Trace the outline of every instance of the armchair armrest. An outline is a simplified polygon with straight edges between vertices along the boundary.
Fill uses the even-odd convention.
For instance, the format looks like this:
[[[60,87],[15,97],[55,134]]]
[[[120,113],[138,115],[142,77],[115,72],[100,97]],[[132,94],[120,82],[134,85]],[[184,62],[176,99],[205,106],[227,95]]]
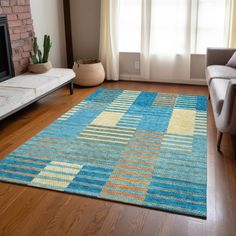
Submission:
[[[220,115],[217,120],[217,125],[221,131],[226,132],[232,134],[236,134],[236,79],[230,79],[229,82],[223,106],[222,111]]]
[[[229,60],[232,56],[236,50],[236,48],[208,48],[207,51],[207,55],[206,62],[207,66],[214,65],[226,65]]]

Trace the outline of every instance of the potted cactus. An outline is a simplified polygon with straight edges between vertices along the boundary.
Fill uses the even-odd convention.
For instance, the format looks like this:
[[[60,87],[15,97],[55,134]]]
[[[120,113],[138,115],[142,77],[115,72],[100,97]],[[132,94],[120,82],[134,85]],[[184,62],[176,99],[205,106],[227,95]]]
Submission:
[[[29,65],[28,70],[33,73],[44,73],[51,69],[52,67],[52,65],[50,61],[48,61],[50,50],[52,46],[52,44],[50,40],[50,36],[49,35],[45,35],[44,37],[43,50],[43,54],[42,52],[39,48],[36,36],[33,40],[31,57],[31,61]]]

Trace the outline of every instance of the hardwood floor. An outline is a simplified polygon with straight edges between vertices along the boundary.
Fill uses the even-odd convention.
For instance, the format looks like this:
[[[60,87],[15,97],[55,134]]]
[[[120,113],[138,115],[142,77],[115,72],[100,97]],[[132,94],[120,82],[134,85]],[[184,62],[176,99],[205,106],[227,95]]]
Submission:
[[[52,191],[4,183],[0,183],[0,235],[21,236],[30,235],[74,235],[78,236],[91,235],[119,235],[123,236],[130,235],[140,236],[159,235],[164,236],[168,235],[181,236],[189,235],[194,236],[208,235],[215,236],[230,236],[236,235],[236,162],[233,156],[232,146],[229,137],[225,134],[222,145],[223,155],[216,152],[216,132],[211,107],[209,105],[208,128],[208,215],[206,220],[158,211],[117,203]],[[70,97],[68,89],[64,88],[35,104],[0,122],[0,159],[5,157],[16,148],[41,130],[98,88],[91,88],[75,89],[74,95]],[[163,92],[172,93],[183,93],[199,95],[207,95],[207,87],[131,82],[107,82],[102,86],[108,88]]]

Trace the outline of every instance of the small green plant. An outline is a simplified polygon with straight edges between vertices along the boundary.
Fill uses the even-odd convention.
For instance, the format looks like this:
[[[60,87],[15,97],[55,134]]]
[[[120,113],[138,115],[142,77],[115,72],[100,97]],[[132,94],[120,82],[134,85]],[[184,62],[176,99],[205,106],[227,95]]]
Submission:
[[[49,34],[44,36],[43,51],[43,55],[42,52],[39,48],[36,36],[33,40],[32,49],[32,53],[31,57],[33,65],[34,64],[45,63],[49,62],[48,61],[50,50],[52,46],[52,45]]]

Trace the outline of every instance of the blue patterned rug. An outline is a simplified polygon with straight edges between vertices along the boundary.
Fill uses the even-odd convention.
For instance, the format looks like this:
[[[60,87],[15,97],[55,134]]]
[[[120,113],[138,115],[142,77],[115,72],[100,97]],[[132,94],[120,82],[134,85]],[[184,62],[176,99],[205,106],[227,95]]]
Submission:
[[[0,161],[0,180],[8,182],[33,186],[99,198],[112,200],[184,214],[202,217],[206,217],[206,198],[207,164],[206,152],[207,126],[206,96],[199,96],[168,94],[149,92],[105,89],[101,88],[94,93],[13,152],[6,158]]]

